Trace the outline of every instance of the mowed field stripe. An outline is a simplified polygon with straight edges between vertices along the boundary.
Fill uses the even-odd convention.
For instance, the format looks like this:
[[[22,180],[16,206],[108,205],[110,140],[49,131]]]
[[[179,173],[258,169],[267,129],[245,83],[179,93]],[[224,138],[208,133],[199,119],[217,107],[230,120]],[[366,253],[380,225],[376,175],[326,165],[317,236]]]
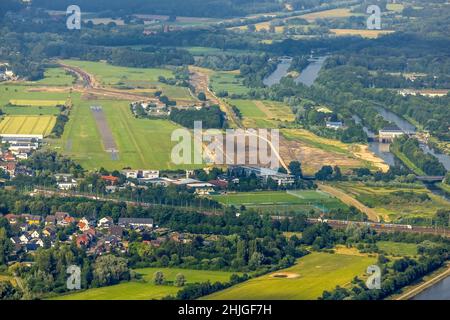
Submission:
[[[141,160],[143,166],[145,163],[145,158],[142,151],[137,142],[128,124],[127,118],[127,114],[126,113],[122,107],[120,107],[120,113],[122,114],[122,118],[121,116],[120,120],[124,127],[130,137],[132,143],[136,149],[136,151],[138,154]]]

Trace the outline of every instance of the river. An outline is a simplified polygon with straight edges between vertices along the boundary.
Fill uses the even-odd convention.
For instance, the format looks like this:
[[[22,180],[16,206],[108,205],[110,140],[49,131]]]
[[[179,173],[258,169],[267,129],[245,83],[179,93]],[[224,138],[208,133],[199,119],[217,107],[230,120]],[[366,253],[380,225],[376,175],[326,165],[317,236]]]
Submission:
[[[300,73],[300,76],[295,79],[296,84],[297,83],[301,83],[307,86],[311,86],[317,78],[322,67],[324,63],[327,58],[327,56],[322,56],[315,59],[311,59],[308,61],[312,62]]]
[[[310,64],[301,72],[300,76],[295,79],[295,83],[301,83],[307,86],[311,86],[317,78],[322,67],[328,56],[318,56],[320,57],[310,59]],[[377,107],[379,114],[386,120],[393,123],[405,132],[409,133],[413,133],[417,131],[416,127],[405,119],[392,112],[389,110],[382,107]],[[266,86],[271,86],[280,83],[281,79],[286,76],[292,63],[292,58],[281,58],[279,63],[275,71],[267,77],[263,81]],[[393,166],[398,162],[393,154],[389,150],[389,144],[379,142],[374,139],[370,139],[369,145],[369,149],[385,161],[388,165]],[[431,154],[437,158],[444,166],[447,171],[450,171],[450,156],[446,154],[441,154],[436,152],[425,144],[421,144],[420,146],[424,152]],[[364,130],[369,137],[369,138],[373,138],[377,135],[364,126]],[[352,116],[356,123],[361,123],[361,119],[356,116]]]
[[[286,76],[290,67],[292,63],[292,59],[286,59],[280,59],[280,61],[278,65],[277,66],[276,70],[263,80],[264,85],[269,86],[269,87],[274,85],[280,83],[281,79]]]
[[[300,75],[295,80],[296,83],[301,83],[307,86],[311,86],[317,78],[322,67],[327,57],[328,56],[318,56],[320,57],[309,59],[310,62],[306,68],[301,71]],[[281,79],[287,75],[292,62],[292,58],[280,58],[276,70],[263,80],[264,85],[269,86],[269,87],[274,85],[280,83]]]
[[[393,123],[398,127],[404,131],[410,133],[416,132],[416,127],[409,122],[403,118],[392,112],[386,109],[381,107],[377,107],[379,113],[384,119]],[[381,143],[377,141],[370,141],[369,144],[369,149],[383,159],[386,163],[390,165],[394,165],[395,161],[395,157],[389,151],[389,144]],[[420,143],[420,146],[424,152],[431,154],[437,158],[444,166],[446,170],[450,170],[450,156],[445,154],[441,154],[436,152],[425,144]],[[364,130],[371,139],[376,135],[371,131],[368,128],[364,127]],[[357,116],[352,116],[356,123],[361,123],[361,119]]]
[[[450,300],[450,276],[440,281],[429,288],[420,293],[411,299],[412,300]]]

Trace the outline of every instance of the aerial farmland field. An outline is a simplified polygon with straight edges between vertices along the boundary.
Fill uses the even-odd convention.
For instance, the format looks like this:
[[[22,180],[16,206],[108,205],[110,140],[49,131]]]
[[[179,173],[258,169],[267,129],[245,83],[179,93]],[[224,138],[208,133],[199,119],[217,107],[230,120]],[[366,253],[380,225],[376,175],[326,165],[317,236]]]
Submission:
[[[56,116],[8,116],[4,117],[0,124],[0,134],[42,134],[44,137],[50,134],[56,122]]]
[[[250,128],[276,128],[278,123],[286,121],[293,121],[295,118],[290,108],[285,104],[278,102],[271,101],[249,100],[232,99],[228,101],[230,105],[235,105],[239,109],[242,114],[245,127]]]
[[[175,295],[181,288],[171,284],[163,285],[155,285],[153,282],[153,276],[155,272],[159,271],[163,272],[166,281],[171,282],[175,280],[177,274],[180,273],[184,275],[188,284],[193,283],[205,282],[209,280],[211,282],[228,282],[233,272],[214,271],[173,268],[145,268],[134,270],[143,276],[143,281],[133,281],[111,286],[91,289],[77,293],[55,297],[54,300],[145,300],[160,299],[170,295]]]
[[[376,258],[361,255],[339,254],[334,254],[315,252],[297,260],[296,265],[270,274],[255,278],[232,287],[205,297],[204,299],[213,300],[249,300],[253,299],[258,300],[314,300],[320,297],[324,290],[333,290],[337,285],[344,286],[349,283],[356,276],[363,276],[367,267],[375,263]]]

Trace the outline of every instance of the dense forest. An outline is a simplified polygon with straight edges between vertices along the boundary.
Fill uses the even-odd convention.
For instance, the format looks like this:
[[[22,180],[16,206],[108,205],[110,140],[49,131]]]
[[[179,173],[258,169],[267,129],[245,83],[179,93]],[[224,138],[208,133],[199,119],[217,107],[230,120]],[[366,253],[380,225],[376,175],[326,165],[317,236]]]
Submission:
[[[199,110],[193,109],[182,109],[174,108],[171,110],[170,117],[171,120],[180,124],[185,127],[190,128],[194,128],[194,121],[201,121],[203,129],[216,128],[223,128],[226,123],[225,120],[225,116],[218,106],[213,106],[209,107],[206,107]]]

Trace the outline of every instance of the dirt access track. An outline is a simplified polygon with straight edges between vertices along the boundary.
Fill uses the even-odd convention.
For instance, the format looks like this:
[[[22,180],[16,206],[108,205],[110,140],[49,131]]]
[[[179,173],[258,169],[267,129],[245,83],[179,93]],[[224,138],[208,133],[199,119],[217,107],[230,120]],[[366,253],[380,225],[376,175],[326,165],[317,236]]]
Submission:
[[[378,213],[374,210],[366,206],[360,202],[356,199],[350,196],[343,191],[335,187],[328,185],[322,184],[318,184],[318,189],[331,195],[337,198],[347,205],[356,207],[357,209],[366,214],[369,220],[376,222],[380,221]]]
[[[153,100],[157,101],[155,98],[128,92],[121,90],[107,89],[101,86],[95,77],[82,69],[77,67],[72,66],[59,62],[58,64],[67,71],[73,74],[82,82],[82,86],[75,86],[74,90],[82,93],[89,97],[90,96],[99,96],[123,100],[129,100],[133,101],[140,100],[147,100],[145,101]],[[43,87],[42,90],[46,90]]]

